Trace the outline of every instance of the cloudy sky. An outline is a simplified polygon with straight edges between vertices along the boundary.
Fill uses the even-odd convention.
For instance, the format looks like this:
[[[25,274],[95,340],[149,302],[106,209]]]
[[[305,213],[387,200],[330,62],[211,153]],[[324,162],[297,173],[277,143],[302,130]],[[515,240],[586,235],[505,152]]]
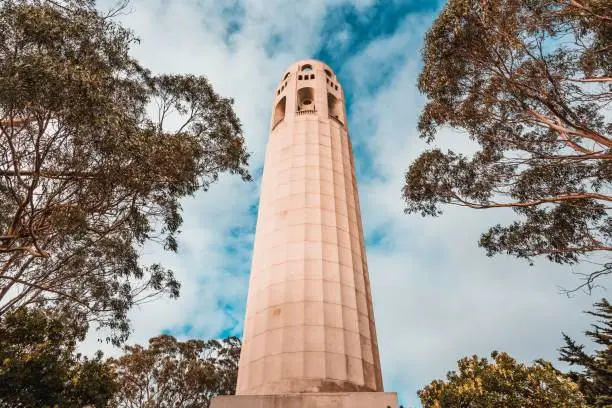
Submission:
[[[590,322],[581,312],[605,294],[600,291],[591,296],[579,293],[571,299],[559,293],[559,287],[574,287],[579,281],[567,267],[554,266],[541,259],[535,266],[507,257],[487,258],[476,242],[487,226],[513,219],[511,211],[450,208],[438,219],[404,215],[401,194],[403,176],[411,161],[427,146],[417,137],[416,122],[424,100],[415,86],[421,62],[419,53],[425,32],[444,4],[433,0],[132,0],[129,12],[119,18],[142,39],[132,54],[156,73],[187,73],[207,76],[221,95],[233,97],[252,158],[249,165],[255,182],[244,183],[237,177],[224,177],[207,192],[184,201],[184,223],[179,252],[173,256],[153,247],[145,249],[145,262],[162,262],[175,270],[183,285],[181,297],[175,301],[162,300],[136,308],[131,314],[134,332],[129,342],[143,344],[151,337],[166,332],[182,338],[207,338],[241,334],[264,153],[274,90],[286,67],[298,59],[317,58],[329,64],[338,75],[348,98],[349,129],[353,143],[383,370],[386,390],[397,391],[405,407],[420,407],[415,391],[454,368],[458,359],[469,354],[487,355],[493,350],[506,351],[525,363],[540,357],[555,361],[562,331],[582,340],[581,332]],[[459,132],[443,130],[438,146],[469,152],[473,148]],[[99,348],[116,355],[107,345],[96,343],[95,334],[82,346],[85,352]],[[98,5],[106,10],[113,0],[102,0]]]

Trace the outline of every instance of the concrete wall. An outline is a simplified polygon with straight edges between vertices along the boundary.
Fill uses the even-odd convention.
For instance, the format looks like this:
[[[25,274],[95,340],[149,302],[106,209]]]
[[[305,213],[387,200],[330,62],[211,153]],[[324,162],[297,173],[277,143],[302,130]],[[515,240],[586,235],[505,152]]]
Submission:
[[[357,393],[312,394],[291,394],[272,396],[229,396],[217,397],[212,401],[211,408],[397,408],[397,395],[394,393],[378,393],[361,392]]]
[[[346,116],[343,91],[331,69],[321,62],[309,60],[295,63],[283,75],[272,104],[271,130],[266,153],[248,299],[243,345],[238,378],[237,394],[279,394],[297,392],[378,391],[383,389],[359,203],[351,147],[345,120]],[[285,115],[279,114],[278,102],[284,103]],[[307,97],[315,99],[309,103],[297,103]],[[299,92],[304,87],[315,90]],[[333,103],[331,114],[327,108]],[[313,70],[303,70],[308,65]]]

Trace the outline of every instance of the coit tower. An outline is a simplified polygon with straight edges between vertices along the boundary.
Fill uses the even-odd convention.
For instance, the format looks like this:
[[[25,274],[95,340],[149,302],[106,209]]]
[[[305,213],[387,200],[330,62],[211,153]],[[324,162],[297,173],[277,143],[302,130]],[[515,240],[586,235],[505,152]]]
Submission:
[[[275,91],[261,189],[241,355],[236,395],[259,396],[263,395],[383,392],[383,387],[379,355],[352,150],[348,131],[344,92],[337,77],[329,66],[317,60],[303,60],[292,65],[283,74]],[[395,407],[395,394],[388,393],[386,401]]]

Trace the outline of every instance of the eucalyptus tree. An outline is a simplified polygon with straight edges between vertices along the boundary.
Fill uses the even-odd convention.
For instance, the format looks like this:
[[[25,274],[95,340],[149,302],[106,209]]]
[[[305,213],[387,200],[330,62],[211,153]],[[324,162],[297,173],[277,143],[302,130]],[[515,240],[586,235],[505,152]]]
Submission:
[[[492,361],[474,356],[461,359],[458,363],[458,370],[448,372],[446,380],[435,380],[417,392],[424,408],[482,408],[495,407],[518,408],[554,407],[565,408],[589,408],[576,383],[552,366],[549,362],[538,360],[531,365],[521,364],[504,352],[492,352]]]
[[[148,347],[137,345],[125,347],[125,354],[118,358],[109,361],[116,371],[118,390],[114,396],[111,406],[115,408],[207,408],[215,395],[234,395],[237,378],[238,364],[241,348],[241,341],[233,336],[223,340],[189,340],[182,342],[169,335],[162,335],[150,339]]]
[[[170,270],[159,264],[143,265],[139,256],[143,245],[150,242],[171,251],[177,251],[177,235],[182,222],[180,199],[206,189],[223,173],[237,174],[245,180],[251,179],[246,167],[248,158],[240,123],[233,109],[233,101],[217,94],[205,76],[185,75],[155,75],[130,55],[130,48],[139,41],[135,34],[115,20],[114,13],[101,13],[93,0],[1,0],[0,5],[0,316],[26,305],[70,305],[106,330],[108,340],[121,344],[129,332],[127,313],[131,306],[161,294],[178,297],[180,284]]]
[[[107,407],[117,390],[118,385],[113,367],[103,357],[100,352],[91,358],[84,357],[76,352],[78,341],[84,340],[88,327],[87,321],[82,314],[74,314],[68,309],[54,308],[28,308],[24,307],[3,315],[0,319],[0,407],[5,408],[82,408],[86,406],[100,408]]]
[[[519,219],[508,225],[495,225],[482,235],[479,243],[489,256],[504,253],[531,260],[542,256],[555,263],[574,264],[590,256],[602,266],[586,276],[583,287],[592,288],[596,279],[611,273],[612,221],[610,215],[612,168],[612,112],[612,8],[609,0],[450,0],[427,33],[423,50],[424,66],[418,80],[419,88],[428,98],[419,120],[420,135],[429,143],[436,142],[441,127],[456,128],[479,147],[475,154],[467,155],[434,147],[422,153],[410,166],[406,174],[403,192],[407,213],[419,213],[425,216],[438,216],[446,203],[476,209],[512,208]]]

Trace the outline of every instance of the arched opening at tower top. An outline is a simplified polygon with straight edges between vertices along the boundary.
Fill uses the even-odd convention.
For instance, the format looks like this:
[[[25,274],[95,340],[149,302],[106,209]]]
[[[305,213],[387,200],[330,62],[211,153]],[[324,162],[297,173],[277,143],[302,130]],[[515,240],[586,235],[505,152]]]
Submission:
[[[279,123],[285,118],[286,106],[286,96],[284,96],[277,104],[274,111],[274,126]]]
[[[303,87],[298,90],[297,97],[297,111],[312,111],[316,110],[314,102],[314,88],[310,87]]]
[[[342,104],[340,100],[330,93],[327,94],[328,109],[328,113],[330,117],[334,118],[343,123],[344,123]]]

